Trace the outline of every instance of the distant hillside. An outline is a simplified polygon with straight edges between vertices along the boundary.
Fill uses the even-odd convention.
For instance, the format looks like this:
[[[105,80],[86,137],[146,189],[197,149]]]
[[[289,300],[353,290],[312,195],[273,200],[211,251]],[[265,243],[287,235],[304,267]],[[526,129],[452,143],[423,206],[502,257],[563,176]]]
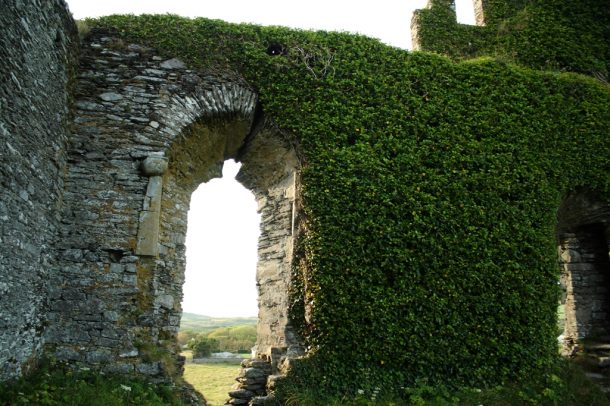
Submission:
[[[257,317],[238,317],[216,318],[208,316],[184,312],[182,315],[180,326],[180,330],[183,331],[190,330],[196,332],[207,332],[220,327],[224,327],[244,325],[255,325],[257,321]]]

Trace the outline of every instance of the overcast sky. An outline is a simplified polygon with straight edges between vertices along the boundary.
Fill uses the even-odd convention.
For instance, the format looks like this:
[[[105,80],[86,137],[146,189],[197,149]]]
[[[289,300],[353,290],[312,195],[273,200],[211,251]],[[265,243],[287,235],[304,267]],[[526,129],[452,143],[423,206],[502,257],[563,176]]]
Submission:
[[[255,282],[256,250],[259,231],[259,220],[253,195],[233,179],[238,169],[238,164],[227,161],[222,179],[215,179],[201,186],[193,195],[188,219],[186,280],[184,288],[183,311],[217,317],[257,315],[257,295]],[[424,7],[427,0],[312,0],[302,1],[280,0],[171,0],[66,0],[75,19],[115,14],[170,13],[190,17],[204,17],[238,23],[242,22],[266,25],[279,25],[297,28],[330,30],[357,33],[380,39],[384,43],[404,49],[411,49],[410,21],[413,10]],[[474,20],[472,0],[456,0],[458,21],[472,24]]]

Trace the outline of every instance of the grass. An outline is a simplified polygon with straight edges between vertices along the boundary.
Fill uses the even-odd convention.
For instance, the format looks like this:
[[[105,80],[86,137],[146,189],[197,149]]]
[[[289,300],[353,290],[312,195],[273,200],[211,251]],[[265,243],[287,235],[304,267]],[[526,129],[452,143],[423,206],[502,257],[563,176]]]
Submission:
[[[239,373],[239,366],[219,363],[219,364],[185,364],[184,379],[194,387],[198,391],[203,394],[208,402],[208,406],[215,406],[224,405],[233,384],[236,383],[235,379]]]
[[[154,406],[181,405],[178,393],[168,386],[162,385],[153,385],[137,379],[120,376],[105,375],[85,370],[78,372],[61,368],[43,367],[37,372],[25,379],[0,384],[0,406],[12,405],[87,406],[110,406],[141,405]]]
[[[283,390],[283,398],[287,406],[326,406],[431,405],[447,406],[458,405],[488,405],[499,406],[546,405],[577,406],[585,405],[610,406],[610,399],[595,384],[588,380],[578,364],[563,360],[544,386],[527,383],[480,390],[474,389],[451,390],[443,387],[422,386],[404,389],[401,394],[383,395],[383,390],[363,393],[353,397],[324,397],[314,383],[309,389]],[[132,405],[161,406],[182,404],[176,392],[168,386],[150,384],[140,380],[123,376],[114,376],[86,371],[75,372],[56,366],[44,367],[26,379],[0,384],[0,406],[27,405],[117,406]],[[224,364],[186,364],[184,378],[207,398],[209,406],[224,405],[239,370],[239,366]]]

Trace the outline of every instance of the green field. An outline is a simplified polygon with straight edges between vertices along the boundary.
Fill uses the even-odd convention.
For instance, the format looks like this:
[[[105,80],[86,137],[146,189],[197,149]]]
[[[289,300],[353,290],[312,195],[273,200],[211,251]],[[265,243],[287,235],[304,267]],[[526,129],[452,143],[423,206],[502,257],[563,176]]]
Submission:
[[[230,349],[251,347],[256,339],[256,317],[216,318],[190,313],[183,313],[180,326],[179,341],[183,344],[197,334],[209,335],[220,343],[223,351]],[[207,400],[209,406],[224,405],[232,386],[236,383],[235,378],[239,375],[240,366],[220,363],[216,364],[198,364],[186,363],[184,377],[187,382],[194,386],[196,390],[203,394]],[[192,351],[186,351],[182,352],[189,362],[192,358]]]
[[[208,406],[215,406],[224,405],[228,397],[228,393],[231,389],[231,386],[235,383],[235,379],[238,375],[240,369],[238,365],[220,364],[186,364],[184,375],[185,380],[195,387],[196,390],[203,394],[208,402]]]
[[[183,347],[197,337],[205,337],[214,340],[216,344],[211,352],[249,352],[256,340],[256,326],[257,318],[253,317],[217,318],[190,313],[183,313],[178,338],[179,345]]]

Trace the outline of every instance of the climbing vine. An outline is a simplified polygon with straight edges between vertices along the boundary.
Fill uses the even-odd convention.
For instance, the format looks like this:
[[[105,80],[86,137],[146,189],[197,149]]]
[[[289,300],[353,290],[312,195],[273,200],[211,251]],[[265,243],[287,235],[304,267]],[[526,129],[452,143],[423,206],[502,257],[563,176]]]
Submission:
[[[96,29],[112,30],[128,40],[149,44],[168,57],[178,57],[199,71],[231,72],[245,78],[258,92],[263,111],[282,129],[295,135],[301,144],[304,160],[302,195],[307,231],[300,242],[293,316],[309,347],[310,357],[295,364],[287,382],[329,393],[355,394],[365,390],[391,391],[421,382],[480,387],[539,377],[556,360],[556,307],[558,298],[555,235],[556,212],[563,196],[570,190],[586,187],[608,202],[610,195],[610,112],[610,92],[605,84],[580,75],[534,71],[489,58],[457,63],[439,55],[401,51],[363,36],[224,23],[203,19],[143,15],[139,16],[113,16],[89,22]],[[272,44],[280,44],[279,52],[267,52]]]
[[[451,0],[433,0],[430,9],[417,10],[416,15],[421,45],[421,49],[440,53],[459,60],[479,56],[492,56],[536,69],[578,72],[591,75],[607,83],[610,66],[610,30],[609,17],[606,5],[596,0],[586,0],[576,3],[563,0],[547,0],[532,2],[521,0],[483,0],[486,26],[473,26],[458,24]]]

